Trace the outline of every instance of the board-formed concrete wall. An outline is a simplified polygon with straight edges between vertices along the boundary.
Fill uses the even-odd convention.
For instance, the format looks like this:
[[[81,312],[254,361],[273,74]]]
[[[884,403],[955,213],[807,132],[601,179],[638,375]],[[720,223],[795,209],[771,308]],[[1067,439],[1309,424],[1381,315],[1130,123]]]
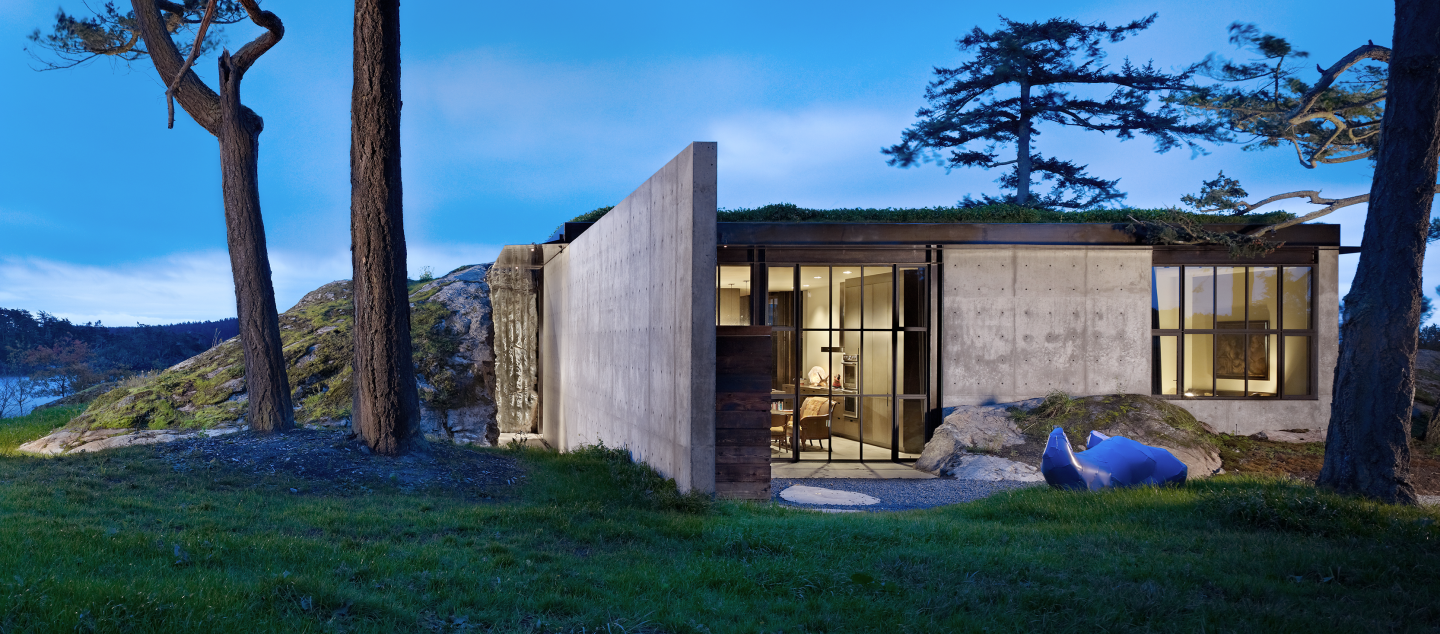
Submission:
[[[634,457],[675,480],[681,490],[715,491],[715,295],[713,290],[716,261],[716,143],[694,142],[580,236],[544,264],[541,351],[543,430],[546,440],[562,451],[597,443],[629,449]]]
[[[1043,396],[1057,390],[1076,395],[1124,392],[1148,393],[1150,386],[1149,354],[1150,248],[1085,247],[957,246],[944,249],[941,361],[943,407],[1009,402]]]
[[[1254,400],[1172,400],[1221,432],[1248,435],[1262,431],[1300,429],[1327,431],[1329,422],[1335,369],[1338,359],[1338,249],[1322,247],[1319,251],[1312,298],[1317,340],[1317,378],[1315,386],[1318,398],[1313,400],[1258,401]]]
[[[1147,247],[958,246],[945,248],[941,327],[941,401],[943,407],[1009,402],[1038,397],[1057,390],[1073,395],[1151,392],[1151,250]],[[1318,400],[1172,400],[1221,432],[1246,434],[1279,429],[1325,429],[1328,423],[1338,333],[1337,250],[1321,249],[1314,298],[1318,345]]]
[[[531,245],[504,246],[486,277],[489,286],[494,334],[496,424],[502,433],[533,433],[539,427],[538,352],[537,271],[532,270],[532,263],[540,259],[535,246]]]

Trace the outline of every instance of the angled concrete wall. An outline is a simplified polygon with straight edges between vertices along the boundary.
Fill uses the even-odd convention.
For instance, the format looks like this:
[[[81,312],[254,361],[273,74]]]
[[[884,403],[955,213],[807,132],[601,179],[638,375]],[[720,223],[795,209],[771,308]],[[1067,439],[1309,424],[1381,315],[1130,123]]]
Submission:
[[[543,433],[548,442],[564,451],[595,443],[628,448],[635,457],[675,480],[681,490],[715,490],[715,301],[713,288],[716,262],[716,143],[692,143],[599,221],[545,262],[543,277],[541,350]]]
[[[958,246],[945,248],[941,332],[941,402],[943,407],[1007,402],[1041,397],[1056,389],[1074,395],[1151,392],[1151,250],[1147,247]],[[1338,251],[1324,248],[1319,253],[1314,300],[1318,340],[1318,400],[1171,400],[1222,432],[1246,434],[1279,429],[1325,429],[1328,423],[1334,368],[1338,354]]]
[[[1083,247],[963,246],[944,249],[941,361],[943,407],[1007,402],[1043,396],[1056,389],[1073,395],[1150,392],[1150,349],[1150,248]]]

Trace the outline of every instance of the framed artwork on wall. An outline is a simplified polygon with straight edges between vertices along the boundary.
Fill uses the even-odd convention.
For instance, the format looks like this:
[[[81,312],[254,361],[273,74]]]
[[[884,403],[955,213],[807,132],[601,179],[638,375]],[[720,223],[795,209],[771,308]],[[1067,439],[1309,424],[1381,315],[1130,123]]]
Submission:
[[[1271,380],[1269,346],[1270,336],[1255,334],[1222,334],[1217,336],[1215,366],[1215,377],[1219,379],[1236,379]],[[1262,330],[1269,327],[1268,321],[1217,321],[1217,329],[1251,329]],[[1248,351],[1248,365],[1246,361],[1247,347]]]

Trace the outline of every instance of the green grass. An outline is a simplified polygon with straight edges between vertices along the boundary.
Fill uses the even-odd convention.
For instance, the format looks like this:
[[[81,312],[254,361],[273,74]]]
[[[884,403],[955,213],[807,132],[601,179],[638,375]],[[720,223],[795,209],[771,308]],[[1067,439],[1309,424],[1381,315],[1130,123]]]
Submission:
[[[17,456],[16,448],[23,443],[43,437],[55,429],[63,426],[86,409],[86,405],[73,405],[56,407],[34,411],[26,416],[0,419],[0,456],[11,457]]]
[[[317,494],[284,477],[243,477],[220,470],[176,473],[144,447],[101,454],[47,459],[0,457],[0,632],[63,631],[407,632],[416,631],[560,632],[1205,632],[1430,631],[1440,626],[1440,533],[1437,512],[1344,499],[1284,480],[1226,477],[1177,488],[1085,493],[1030,489],[963,506],[908,513],[831,515],[685,496],[619,451],[598,449],[563,455],[531,450],[507,451],[525,464],[529,482],[507,498],[486,502],[440,494],[405,493],[380,486],[363,495]]]

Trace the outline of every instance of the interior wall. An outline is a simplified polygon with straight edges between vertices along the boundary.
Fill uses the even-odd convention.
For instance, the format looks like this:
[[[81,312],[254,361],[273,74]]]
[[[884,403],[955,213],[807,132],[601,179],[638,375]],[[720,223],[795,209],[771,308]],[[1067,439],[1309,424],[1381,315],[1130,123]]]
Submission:
[[[675,480],[681,490],[715,491],[716,143],[694,142],[544,265],[542,347],[543,427],[546,440],[562,451],[597,443],[629,449],[633,456]]]

